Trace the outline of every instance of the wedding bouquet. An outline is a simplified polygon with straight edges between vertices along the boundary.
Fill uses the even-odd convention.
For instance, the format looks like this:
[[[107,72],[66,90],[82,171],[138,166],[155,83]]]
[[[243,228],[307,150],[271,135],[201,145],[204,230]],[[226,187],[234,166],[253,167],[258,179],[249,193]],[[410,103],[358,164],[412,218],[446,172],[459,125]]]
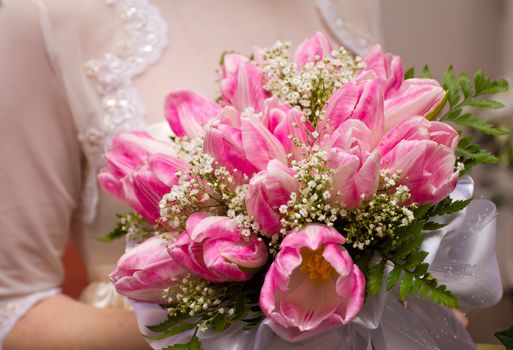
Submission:
[[[200,331],[222,332],[237,322],[248,330],[266,319],[274,332],[286,341],[297,341],[353,321],[376,294],[395,289],[400,300],[415,296],[452,308],[459,307],[458,298],[430,272],[431,252],[423,247],[425,236],[448,225],[447,215],[462,211],[471,201],[450,196],[462,176],[475,164],[496,162],[496,158],[453,127],[466,126],[493,136],[505,133],[470,112],[466,108],[500,108],[501,103],[479,97],[507,90],[505,80],[492,81],[479,71],[473,80],[463,72],[458,78],[450,67],[441,85],[432,79],[426,66],[417,79],[412,69],[404,73],[400,57],[383,53],[378,45],[361,60],[342,48],[334,49],[326,37],[317,32],[299,46],[290,60],[288,43],[278,42],[269,49],[258,49],[249,57],[233,53],[224,53],[219,70],[220,97],[214,102],[193,91],[172,91],[165,101],[166,118],[174,136],[158,138],[143,130],[116,135],[106,157],[108,163],[98,176],[103,189],[130,206],[135,212],[121,215],[118,226],[108,239],[126,235],[129,248],[110,277],[118,292],[136,301],[157,304],[166,312],[167,320],[147,327],[153,332],[149,339],[163,339],[188,331],[186,343],[172,344],[165,349],[200,349]]]

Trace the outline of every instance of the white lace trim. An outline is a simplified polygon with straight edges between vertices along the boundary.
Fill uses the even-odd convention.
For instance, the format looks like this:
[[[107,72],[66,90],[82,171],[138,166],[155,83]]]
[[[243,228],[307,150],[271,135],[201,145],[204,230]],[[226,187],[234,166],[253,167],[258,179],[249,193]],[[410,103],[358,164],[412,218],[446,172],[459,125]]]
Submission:
[[[82,217],[85,222],[90,222],[94,219],[98,196],[98,190],[96,180],[96,173],[103,163],[102,153],[109,146],[113,136],[120,132],[145,128],[146,112],[132,81],[134,77],[142,73],[151,65],[158,61],[168,42],[167,33],[168,28],[158,9],[145,0],[105,0],[109,6],[114,6],[119,17],[123,21],[121,39],[114,43],[112,52],[106,53],[101,59],[85,62],[85,73],[94,82],[96,90],[101,101],[102,114],[97,121],[96,125],[89,125],[79,132],[79,138],[90,166],[88,170],[85,187],[82,197]]]
[[[57,287],[49,290],[40,291],[12,301],[0,303],[0,350],[3,350],[3,342],[8,333],[10,332],[19,319],[27,313],[31,307],[41,300],[53,296],[58,295],[61,291]]]
[[[345,20],[342,13],[333,2],[333,0],[315,0],[316,5],[325,21],[331,31],[337,38],[343,46],[360,56],[363,56],[367,51],[371,47],[376,43],[376,39],[372,37],[368,34],[361,30],[360,30]],[[373,2],[373,7],[377,7],[380,2]],[[374,12],[377,10],[373,8]]]

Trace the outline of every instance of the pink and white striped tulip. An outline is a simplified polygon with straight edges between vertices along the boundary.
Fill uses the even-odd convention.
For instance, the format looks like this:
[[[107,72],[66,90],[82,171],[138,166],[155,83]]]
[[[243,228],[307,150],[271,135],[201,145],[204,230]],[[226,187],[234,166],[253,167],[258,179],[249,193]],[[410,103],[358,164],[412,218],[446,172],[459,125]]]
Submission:
[[[310,37],[303,41],[298,47],[295,52],[294,57],[294,61],[299,69],[309,62],[314,62],[316,59],[321,60],[325,57],[330,55],[333,49],[332,45],[329,40],[325,35],[320,32],[316,32]]]
[[[333,184],[331,194],[331,200],[337,203],[340,203],[347,208],[354,208],[359,206],[364,199],[369,199],[376,193],[379,183],[380,160],[379,153],[374,151],[372,143],[373,139],[372,131],[361,121],[356,119],[349,119],[344,122],[327,138],[321,141],[321,147],[328,152],[328,167],[334,171],[333,178]]]
[[[438,82],[432,79],[408,79],[403,82],[399,91],[393,96],[386,99],[384,104],[385,112],[385,131],[388,131],[405,119],[416,115],[425,116],[437,108],[443,100],[445,95],[445,91]]]
[[[248,160],[243,143],[243,138],[241,130],[224,123],[219,123],[209,128],[205,136],[204,145],[204,151],[209,154],[222,166],[229,170],[237,169],[237,173],[235,175],[236,180],[239,182],[243,182],[243,175],[252,176],[258,169]]]
[[[377,148],[382,158],[381,165],[382,169],[389,169],[393,172],[401,170],[402,176],[401,183],[408,186],[412,195],[412,200],[420,204],[425,203],[438,202],[452,192],[458,179],[458,172],[454,171],[455,160],[455,152],[459,139],[458,133],[448,124],[436,121],[429,121],[420,116],[414,116],[403,121],[387,133],[383,138]]]
[[[285,164],[287,164],[286,151],[281,143],[265,126],[265,125],[252,114],[246,114],[241,117],[241,126],[243,147],[247,158],[253,165],[256,169],[261,170],[265,169],[269,160],[276,159]]]
[[[171,187],[178,183],[178,179],[175,173],[179,170],[184,170],[189,167],[188,163],[173,157],[160,154],[156,154],[148,156],[148,162],[142,165],[127,176],[121,180],[123,187],[125,201],[137,212],[147,220],[151,222],[155,222],[160,217],[159,204],[163,196],[170,191]]]
[[[158,209],[154,206],[150,206],[146,208],[142,205],[134,189],[135,184],[134,182],[135,178],[153,178],[148,164],[149,158],[155,158],[155,163],[159,162],[156,158],[165,159],[172,166],[167,168],[168,174],[160,174],[161,179],[153,181],[152,184],[148,184],[156,193],[162,193],[162,181],[169,191],[175,171],[179,168],[188,168],[187,164],[173,157],[171,148],[168,143],[156,140],[145,132],[136,131],[119,134],[113,140],[112,146],[106,154],[107,165],[101,169],[98,175],[98,179],[100,184],[104,190],[119,200],[129,204],[139,213],[149,220],[154,221],[158,216]]]
[[[413,116],[408,118],[393,128],[383,137],[378,146],[377,149],[383,157],[402,140],[430,140],[447,147],[454,152],[456,150],[459,139],[458,133],[449,124],[436,121],[430,121],[420,116]]]
[[[202,278],[212,282],[237,281],[245,281],[251,278],[254,272],[264,265],[268,258],[268,250],[265,244],[252,235],[248,237],[242,236],[234,219],[220,216],[209,216],[204,213],[193,213],[186,222],[186,229],[169,249],[171,256],[178,261],[192,273]]]
[[[296,145],[291,139],[292,138],[306,145],[313,141],[311,136],[315,129],[310,121],[304,117],[302,112],[298,108],[293,108],[289,105],[281,103],[275,98],[268,98],[264,104],[264,115],[262,122],[266,127],[280,142],[283,146],[287,154],[293,154],[296,160],[304,158],[305,152],[305,147]]]
[[[384,155],[381,161],[381,165],[382,169],[388,169],[392,174],[400,170],[401,176],[399,182],[408,187],[412,196],[412,201],[419,204],[428,203],[437,203],[451,193],[454,189],[458,180],[459,172],[455,170],[455,166],[456,158],[453,150],[446,146],[430,140],[403,140],[399,142]]]
[[[294,176],[294,171],[282,163],[276,160],[272,160],[267,164],[267,169],[261,171],[250,180],[248,191],[246,195],[245,202],[248,215],[252,216],[259,226],[259,230],[263,231],[269,238],[273,235],[279,233],[281,227],[280,220],[279,207],[287,203],[290,199],[290,194],[293,192],[299,193],[299,186]]]
[[[231,105],[240,112],[244,111],[248,108],[252,108],[257,112],[262,111],[264,101],[266,94],[263,88],[263,76],[261,70],[253,64],[244,56],[236,54],[225,54],[224,61],[220,71],[220,82],[221,96],[225,104]]]
[[[332,201],[339,202],[345,207],[350,209],[355,208],[360,206],[363,200],[368,200],[378,191],[379,182],[380,158],[377,152],[368,153],[366,152],[350,152],[337,149],[332,149],[328,155],[328,166],[334,170],[333,179],[333,184],[331,198]]]
[[[349,119],[356,119],[361,121],[372,131],[372,144],[375,145],[383,135],[384,121],[384,115],[383,94],[380,82],[373,72],[367,72],[356,79],[349,82],[339,89],[334,91],[324,107],[326,122],[320,122],[319,125],[321,132],[327,132],[325,123],[328,124],[331,130],[335,130],[345,121]]]
[[[159,236],[149,239],[129,250],[119,259],[116,269],[109,276],[118,293],[134,300],[151,303],[167,303],[168,301],[162,297],[162,290],[179,283],[181,279],[187,271],[170,256],[167,250],[167,246],[170,241]]]
[[[365,281],[363,274],[353,262],[347,250],[341,246],[345,241],[344,237],[332,227],[316,224],[311,224],[298,231],[292,232],[283,239],[279,251],[265,277],[260,296],[260,306],[264,314],[274,322],[276,327],[284,328],[288,331],[311,332],[316,333],[336,325],[349,323],[358,315],[363,306],[364,301]]]
[[[372,47],[363,59],[365,66],[364,71],[370,70],[374,72],[382,83],[385,100],[398,91],[403,83],[404,77],[402,61],[399,56],[395,56],[389,53],[384,53],[380,45]]]
[[[205,134],[204,126],[207,122],[217,116],[221,108],[218,104],[208,99],[202,95],[196,92],[185,90],[178,90],[171,93],[166,97],[165,104],[165,115],[168,122],[175,135],[179,137],[188,136],[190,137],[201,136]]]

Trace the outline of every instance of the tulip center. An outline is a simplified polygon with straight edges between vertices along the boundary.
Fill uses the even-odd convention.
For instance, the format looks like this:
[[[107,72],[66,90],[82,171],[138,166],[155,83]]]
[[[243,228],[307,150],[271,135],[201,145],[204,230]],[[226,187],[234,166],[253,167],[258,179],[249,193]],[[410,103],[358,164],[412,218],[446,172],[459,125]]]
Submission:
[[[303,258],[303,261],[301,265],[300,270],[308,276],[308,277],[314,284],[319,285],[329,281],[336,272],[329,262],[325,260],[322,254],[322,250],[321,248],[314,251],[303,249],[301,253]]]

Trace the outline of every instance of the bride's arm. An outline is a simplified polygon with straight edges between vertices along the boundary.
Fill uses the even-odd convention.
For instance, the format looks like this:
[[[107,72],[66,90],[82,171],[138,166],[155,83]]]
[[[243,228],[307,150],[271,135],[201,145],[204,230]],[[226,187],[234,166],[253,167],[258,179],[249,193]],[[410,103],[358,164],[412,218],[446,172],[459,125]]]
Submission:
[[[78,206],[81,188],[82,165],[81,152],[77,134],[60,81],[51,66],[43,42],[37,12],[31,1],[3,0],[0,6],[0,259],[0,349],[10,350],[15,349],[91,349],[146,349],[147,345],[138,330],[133,315],[129,311],[97,309],[59,294],[58,288],[63,278],[62,256],[69,236],[72,218]]]
[[[98,309],[81,303],[62,295],[58,295],[43,300],[34,306],[15,326],[6,338],[4,344],[4,350],[27,350],[31,349],[46,350],[83,350],[103,349],[116,350],[147,349],[148,345],[139,333],[133,313],[125,310],[107,309]]]

